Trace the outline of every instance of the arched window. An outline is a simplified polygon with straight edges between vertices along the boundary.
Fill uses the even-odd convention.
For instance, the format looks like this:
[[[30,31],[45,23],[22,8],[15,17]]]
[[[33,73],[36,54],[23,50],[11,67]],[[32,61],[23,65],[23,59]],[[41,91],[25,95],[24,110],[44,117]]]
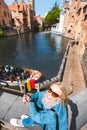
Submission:
[[[3,11],[5,17],[7,17],[6,11]]]
[[[84,5],[83,12],[84,13],[86,13],[87,11],[87,4],[85,7]]]
[[[84,21],[87,20],[87,13],[84,17]]]
[[[80,7],[77,13],[78,13],[78,17],[79,16],[81,12],[81,8]]]
[[[3,26],[4,25],[6,25],[4,19],[2,19]]]

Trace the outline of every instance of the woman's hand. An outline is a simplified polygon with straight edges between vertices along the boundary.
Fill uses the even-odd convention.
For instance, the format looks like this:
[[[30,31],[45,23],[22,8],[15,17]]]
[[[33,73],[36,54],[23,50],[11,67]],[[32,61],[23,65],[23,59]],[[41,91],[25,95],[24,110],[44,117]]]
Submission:
[[[23,97],[23,102],[28,102],[32,99],[26,94],[24,94]]]

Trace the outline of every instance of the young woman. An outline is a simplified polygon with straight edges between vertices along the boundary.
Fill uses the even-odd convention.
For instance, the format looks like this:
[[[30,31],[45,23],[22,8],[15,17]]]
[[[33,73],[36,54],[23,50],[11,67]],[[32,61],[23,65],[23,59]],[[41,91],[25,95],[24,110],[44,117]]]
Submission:
[[[65,104],[66,106],[67,100],[67,94],[65,89],[62,85],[62,84],[58,82],[59,83],[55,83],[50,86],[46,91],[38,92],[34,94],[30,97],[28,95],[24,95],[23,97],[23,101],[31,102],[30,103],[30,116],[26,116],[21,118],[22,119],[18,119],[12,118],[10,121],[10,122],[13,126],[17,126],[21,127],[35,125],[33,124],[37,124],[44,130],[44,129],[47,130],[57,130],[55,129],[63,130],[67,130],[67,114]],[[58,128],[57,126],[58,124]]]

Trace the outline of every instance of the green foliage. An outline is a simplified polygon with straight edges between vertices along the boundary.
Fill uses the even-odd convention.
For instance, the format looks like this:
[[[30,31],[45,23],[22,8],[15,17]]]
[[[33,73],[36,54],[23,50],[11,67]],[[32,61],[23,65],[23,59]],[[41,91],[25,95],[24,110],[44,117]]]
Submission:
[[[2,35],[4,34],[2,29],[0,27],[0,36],[4,36]]]
[[[56,4],[53,8],[53,9],[50,10],[52,11],[49,11],[45,18],[45,24],[49,24],[47,25],[53,24],[58,22],[57,18],[61,17],[60,16],[60,10],[58,6]]]
[[[40,26],[38,26],[38,31],[42,31],[42,27]]]

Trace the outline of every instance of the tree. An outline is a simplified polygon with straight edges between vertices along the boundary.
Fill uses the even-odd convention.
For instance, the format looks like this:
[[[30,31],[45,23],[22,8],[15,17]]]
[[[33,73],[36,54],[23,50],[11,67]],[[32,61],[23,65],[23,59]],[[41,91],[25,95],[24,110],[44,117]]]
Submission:
[[[58,22],[57,18],[61,17],[60,16],[60,11],[59,7],[55,4],[55,6],[51,9],[52,10],[48,12],[45,18],[45,24],[49,25],[54,24]]]
[[[0,36],[4,36],[2,35],[4,34],[2,28],[0,26]]]

